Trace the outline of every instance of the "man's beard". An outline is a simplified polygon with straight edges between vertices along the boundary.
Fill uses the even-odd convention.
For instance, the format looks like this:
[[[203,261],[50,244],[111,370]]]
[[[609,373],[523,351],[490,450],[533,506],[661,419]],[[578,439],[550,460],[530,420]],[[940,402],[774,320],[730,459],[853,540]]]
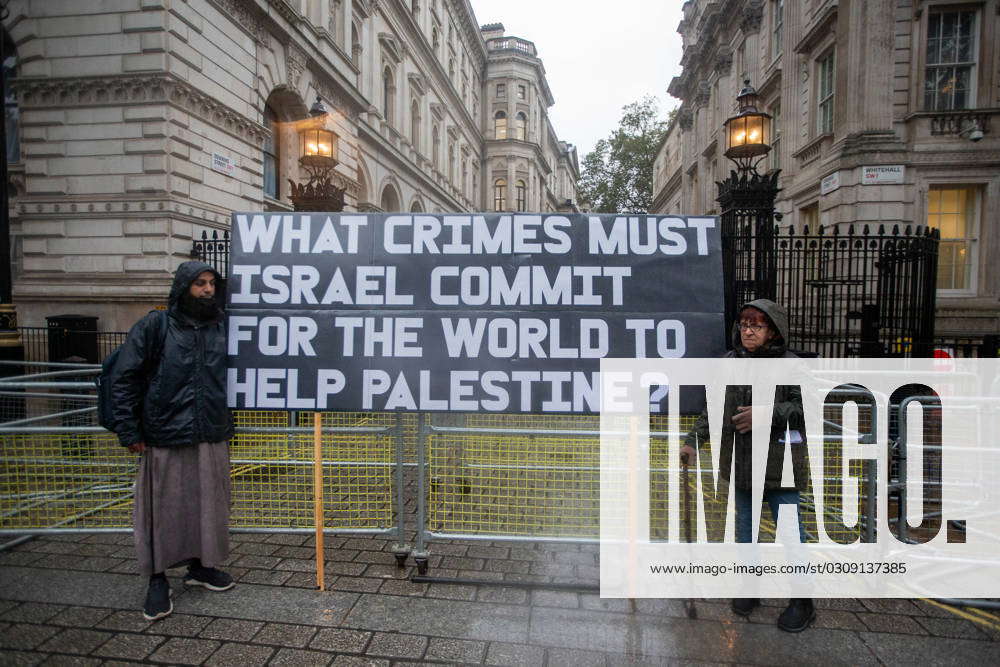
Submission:
[[[214,318],[218,315],[219,309],[217,302],[214,296],[202,297],[195,297],[188,293],[183,295],[180,300],[180,309],[186,314],[198,320],[209,320]]]

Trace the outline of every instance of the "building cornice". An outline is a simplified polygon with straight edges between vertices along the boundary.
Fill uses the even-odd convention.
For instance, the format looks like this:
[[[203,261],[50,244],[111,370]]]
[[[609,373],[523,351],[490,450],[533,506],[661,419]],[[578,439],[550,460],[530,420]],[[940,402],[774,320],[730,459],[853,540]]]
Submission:
[[[133,106],[157,103],[169,103],[242,140],[254,145],[260,145],[269,134],[265,127],[224,104],[204,91],[167,73],[152,75],[130,75],[101,77],[51,78],[19,78],[12,81],[11,86],[18,96],[21,108],[47,108]]]
[[[254,0],[209,0],[209,2],[221,10],[223,14],[229,17],[260,44],[266,47],[270,47],[270,38],[258,6]]]

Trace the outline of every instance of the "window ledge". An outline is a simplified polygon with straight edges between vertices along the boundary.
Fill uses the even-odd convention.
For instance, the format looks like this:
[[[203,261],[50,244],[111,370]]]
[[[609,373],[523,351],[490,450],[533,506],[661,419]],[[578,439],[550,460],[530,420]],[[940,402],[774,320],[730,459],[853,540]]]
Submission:
[[[792,157],[799,160],[801,167],[816,159],[822,154],[824,145],[832,141],[833,136],[832,133],[825,133],[818,136],[806,144],[798,150],[792,153]]]
[[[294,208],[291,204],[273,198],[265,194],[263,197],[263,201],[265,210],[272,211],[276,210],[294,212]]]

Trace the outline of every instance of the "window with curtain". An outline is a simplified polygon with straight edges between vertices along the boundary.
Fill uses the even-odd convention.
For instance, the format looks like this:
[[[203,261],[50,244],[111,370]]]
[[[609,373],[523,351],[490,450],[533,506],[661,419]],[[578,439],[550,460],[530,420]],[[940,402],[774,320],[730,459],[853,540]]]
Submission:
[[[495,115],[494,121],[495,139],[507,139],[507,120],[506,113],[502,111],[498,111]]]
[[[522,212],[526,210],[526,183],[522,180],[517,180],[515,184],[516,194],[516,211]]]
[[[526,137],[526,123],[527,121],[526,116],[523,112],[519,112],[515,117],[515,122],[514,127],[516,139],[524,141]]]
[[[937,285],[938,290],[952,290],[969,291],[975,288],[973,282],[976,259],[976,241],[978,222],[978,188],[971,186],[941,185],[930,187],[928,192],[927,225],[940,231]]]
[[[280,136],[277,115],[270,106],[265,106],[264,117],[264,123],[269,131],[269,135],[263,142],[263,189],[265,196],[275,199],[279,199],[278,159],[279,155]]]
[[[507,183],[505,179],[501,178],[494,181],[494,211],[499,212],[506,210],[506,191]]]
[[[828,54],[822,57],[818,62],[817,72],[818,76],[817,101],[817,135],[833,133],[835,81],[834,76],[835,54],[832,49]]]
[[[924,101],[925,110],[947,110],[972,108],[974,101],[974,88],[976,76],[977,55],[976,10],[961,11],[931,11],[928,16]]]

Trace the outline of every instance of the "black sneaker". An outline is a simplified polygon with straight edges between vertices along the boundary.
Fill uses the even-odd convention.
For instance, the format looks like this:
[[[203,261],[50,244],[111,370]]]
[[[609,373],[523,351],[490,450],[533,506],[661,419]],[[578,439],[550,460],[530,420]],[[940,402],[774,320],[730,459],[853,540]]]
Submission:
[[[732,600],[731,607],[733,612],[741,616],[749,616],[754,609],[759,606],[760,602],[758,598],[738,598]]]
[[[811,599],[791,599],[787,608],[782,613],[777,620],[777,627],[783,631],[795,633],[803,631],[815,620],[816,615],[814,605]]]
[[[149,621],[155,621],[165,617],[172,613],[173,607],[171,598],[172,592],[166,578],[154,578],[150,580],[143,609],[143,617]]]
[[[185,585],[195,585],[202,586],[212,591],[224,591],[232,588],[235,584],[231,576],[224,572],[215,568],[195,567],[190,567],[184,580]]]

